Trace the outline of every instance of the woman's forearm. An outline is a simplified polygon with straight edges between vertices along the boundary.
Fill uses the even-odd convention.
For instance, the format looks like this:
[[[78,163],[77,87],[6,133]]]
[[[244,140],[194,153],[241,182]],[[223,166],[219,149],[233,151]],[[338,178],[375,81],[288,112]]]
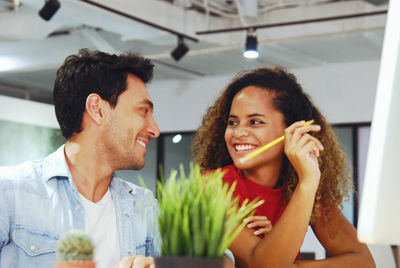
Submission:
[[[297,255],[303,242],[309,223],[312,212],[316,190],[316,185],[299,184],[296,188],[289,203],[281,217],[270,233],[265,238],[260,240],[254,248],[252,252],[251,257],[256,265],[259,267],[290,267]]]

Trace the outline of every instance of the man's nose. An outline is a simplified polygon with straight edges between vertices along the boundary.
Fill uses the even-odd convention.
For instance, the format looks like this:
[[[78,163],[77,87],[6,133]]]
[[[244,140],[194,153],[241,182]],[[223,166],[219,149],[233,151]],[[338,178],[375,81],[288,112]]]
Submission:
[[[160,131],[157,123],[153,117],[151,117],[147,131],[150,135],[151,138],[158,138],[160,134]]]

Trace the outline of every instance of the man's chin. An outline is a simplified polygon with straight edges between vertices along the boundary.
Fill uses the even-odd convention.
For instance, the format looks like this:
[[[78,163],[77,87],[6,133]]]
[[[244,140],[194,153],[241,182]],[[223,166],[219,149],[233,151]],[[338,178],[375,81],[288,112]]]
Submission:
[[[145,162],[144,161],[141,163],[136,163],[129,169],[136,170],[140,170],[145,166]]]
[[[129,164],[127,163],[118,169],[127,170],[138,170],[142,169],[145,165],[145,161],[143,160],[141,161],[137,161],[134,163],[129,163]]]

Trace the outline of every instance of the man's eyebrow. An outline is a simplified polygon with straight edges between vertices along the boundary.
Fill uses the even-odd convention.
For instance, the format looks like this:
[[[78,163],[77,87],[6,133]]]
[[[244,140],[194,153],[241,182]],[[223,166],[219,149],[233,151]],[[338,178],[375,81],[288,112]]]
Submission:
[[[151,100],[145,99],[140,102],[142,104],[149,105],[152,110],[153,108],[153,102],[149,101]]]

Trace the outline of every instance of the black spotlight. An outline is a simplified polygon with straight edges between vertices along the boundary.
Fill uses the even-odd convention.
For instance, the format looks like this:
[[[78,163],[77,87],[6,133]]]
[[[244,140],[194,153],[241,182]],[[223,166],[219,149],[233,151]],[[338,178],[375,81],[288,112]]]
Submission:
[[[247,32],[245,47],[245,49],[243,53],[244,57],[249,58],[256,58],[259,56],[257,46],[258,42],[257,41],[257,37],[254,29],[250,28]]]
[[[39,16],[45,20],[48,21],[50,20],[60,7],[60,2],[57,0],[46,0],[44,5],[40,11],[39,12]]]
[[[182,36],[178,36],[178,44],[176,48],[171,52],[171,56],[177,61],[178,61],[189,51],[189,47],[184,43],[184,39]]]

